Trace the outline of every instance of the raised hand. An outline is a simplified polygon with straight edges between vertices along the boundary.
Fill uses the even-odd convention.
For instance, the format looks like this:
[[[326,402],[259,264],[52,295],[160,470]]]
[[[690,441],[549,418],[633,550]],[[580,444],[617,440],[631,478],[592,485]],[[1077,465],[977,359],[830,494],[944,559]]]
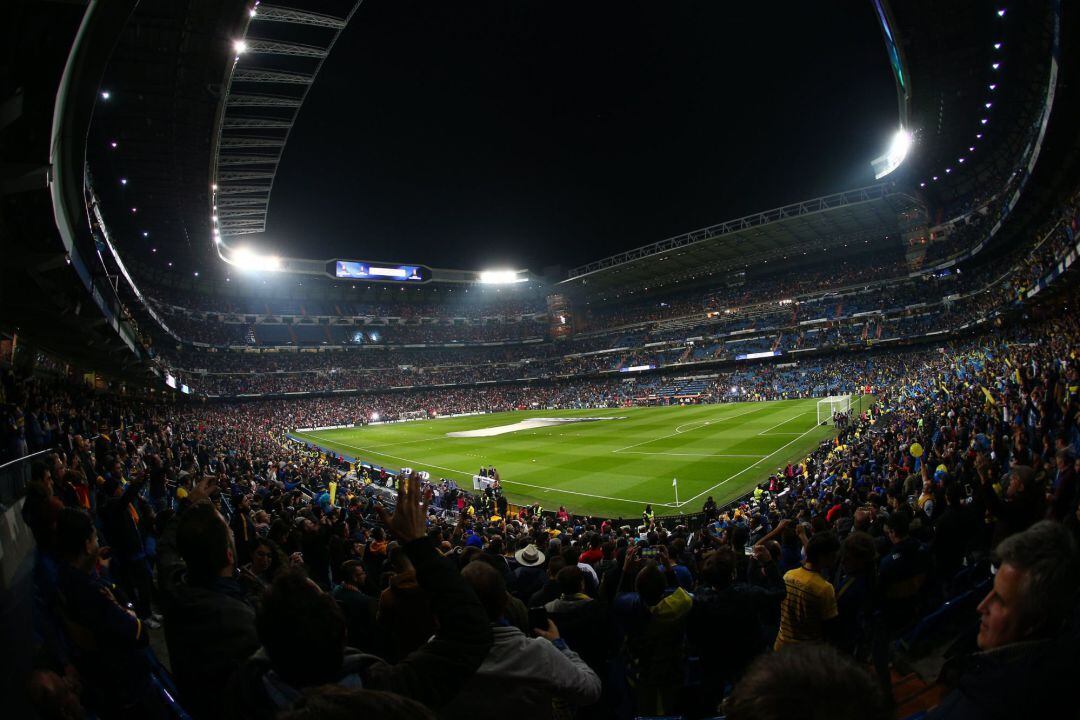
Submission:
[[[391,516],[381,504],[376,508],[381,520],[395,536],[403,542],[407,542],[426,536],[426,508],[423,504],[419,476],[414,471],[403,481],[399,483],[396,508]]]

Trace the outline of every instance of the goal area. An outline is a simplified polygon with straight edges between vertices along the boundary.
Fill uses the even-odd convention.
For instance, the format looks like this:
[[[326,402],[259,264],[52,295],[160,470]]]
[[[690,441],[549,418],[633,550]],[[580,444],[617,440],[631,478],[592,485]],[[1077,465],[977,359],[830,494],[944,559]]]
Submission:
[[[429,413],[425,410],[413,410],[409,411],[403,411],[401,414],[401,420],[407,421],[414,420],[425,420],[429,418]]]
[[[817,425],[823,425],[828,424],[833,418],[835,412],[846,412],[852,408],[852,394],[840,395],[830,396],[819,400],[816,405],[817,413]]]

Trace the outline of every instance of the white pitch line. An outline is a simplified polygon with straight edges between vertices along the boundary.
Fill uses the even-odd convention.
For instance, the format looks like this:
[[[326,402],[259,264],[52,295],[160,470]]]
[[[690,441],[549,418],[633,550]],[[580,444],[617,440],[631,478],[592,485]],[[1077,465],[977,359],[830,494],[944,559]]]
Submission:
[[[475,474],[418,460],[411,459],[371,450],[365,447],[357,446],[335,440],[328,440],[314,434],[310,436],[320,439],[326,442],[346,447],[363,452],[399,460],[409,463],[416,464],[421,464],[430,467],[471,477]]]
[[[759,455],[745,454],[703,453],[681,452],[668,452],[660,451],[656,452],[628,450],[623,452],[623,454],[661,455],[682,456],[706,457],[729,458],[753,458],[759,460],[763,458]]]
[[[394,447],[395,446],[413,444],[423,442],[427,442],[444,439],[446,436],[433,436],[435,437],[430,437],[407,441],[389,443],[385,443],[371,446],[369,447],[373,448]]]
[[[691,430],[700,428],[710,424],[711,421],[707,420],[698,420],[682,424],[676,427],[675,431],[677,434],[691,431]],[[698,426],[689,430],[682,430],[691,425]]]
[[[613,453],[618,453],[663,439],[667,438],[690,431],[680,431],[679,428],[692,424],[700,421],[692,421],[676,427],[676,431],[672,433],[654,438],[611,451]],[[762,403],[760,407],[753,407],[743,412],[708,421],[710,423],[717,423],[729,420],[747,414],[765,409],[768,404]]]
[[[769,428],[758,433],[758,435],[764,435],[770,431],[776,428],[786,424],[789,422],[812,412],[816,412],[816,408],[815,410],[808,410],[791,417]],[[780,432],[775,434],[781,434]]]
[[[445,439],[445,436],[434,436],[424,438],[406,441],[402,441],[376,444],[377,445],[366,446],[364,449],[368,450],[376,448],[390,447]],[[310,433],[300,433],[302,436],[312,434]],[[329,442],[336,442],[338,441],[326,440]],[[355,446],[348,446],[358,450]]]
[[[761,458],[753,464],[747,467],[722,481],[694,496],[680,503],[679,507],[690,503],[718,487],[758,466],[761,461],[767,460],[808,434],[814,431],[819,426],[815,425],[808,430],[771,453]]]
[[[667,507],[677,507],[671,503],[647,502],[586,493],[558,488],[554,488],[526,483],[518,481],[502,480],[503,484],[517,485],[554,492],[563,493],[600,499],[632,503],[642,505],[655,505]],[[370,450],[365,448],[333,440],[325,440],[323,441],[376,455],[396,459],[414,465],[420,465],[472,477],[473,473],[437,465],[421,460],[411,459]],[[313,433],[309,436],[319,439],[323,439]]]
[[[501,484],[507,484],[518,485],[553,492],[563,493],[594,498],[625,502],[642,505],[656,505],[668,507],[678,507],[671,503],[662,503],[632,500],[624,498],[619,498],[580,492],[531,484],[518,481],[501,480]]]

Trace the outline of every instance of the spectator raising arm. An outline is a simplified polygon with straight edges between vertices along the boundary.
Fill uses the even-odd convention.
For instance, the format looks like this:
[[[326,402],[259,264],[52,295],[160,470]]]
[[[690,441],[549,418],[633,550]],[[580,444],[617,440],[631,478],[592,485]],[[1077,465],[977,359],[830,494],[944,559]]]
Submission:
[[[383,521],[403,544],[409,558],[415,567],[418,582],[431,599],[432,609],[439,621],[439,629],[434,638],[394,666],[379,660],[367,668],[365,687],[395,692],[410,697],[434,708],[455,695],[462,682],[480,666],[492,643],[492,633],[484,610],[474,592],[462,578],[450,561],[440,556],[426,535],[426,509],[421,502],[419,478],[415,473],[399,484],[397,503],[393,515],[380,508]]]

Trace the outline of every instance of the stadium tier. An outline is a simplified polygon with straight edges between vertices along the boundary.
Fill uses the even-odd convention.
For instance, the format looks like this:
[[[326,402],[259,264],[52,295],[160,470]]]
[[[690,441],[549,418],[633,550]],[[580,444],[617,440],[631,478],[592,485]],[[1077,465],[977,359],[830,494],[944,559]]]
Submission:
[[[3,719],[320,720],[375,718],[570,720],[948,720],[1073,717],[1069,680],[1080,658],[1080,110],[1075,8],[1056,0],[989,5],[979,0],[792,4],[700,3],[560,3],[409,3],[348,0],[114,0],[84,3],[15,3],[0,32],[0,210],[0,706]]]

